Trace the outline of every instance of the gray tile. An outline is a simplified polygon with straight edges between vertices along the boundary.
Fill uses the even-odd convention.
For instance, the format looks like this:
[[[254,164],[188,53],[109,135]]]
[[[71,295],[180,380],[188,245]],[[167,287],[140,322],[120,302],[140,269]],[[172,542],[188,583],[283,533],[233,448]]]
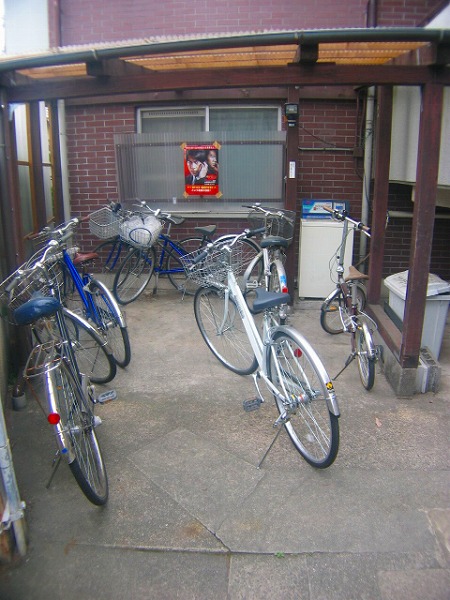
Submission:
[[[245,461],[222,449],[209,440],[185,430],[178,430],[172,432],[155,442],[130,455],[130,460],[149,478],[212,531],[217,531],[224,519],[233,514],[247,499],[264,475],[263,471],[257,469]]]

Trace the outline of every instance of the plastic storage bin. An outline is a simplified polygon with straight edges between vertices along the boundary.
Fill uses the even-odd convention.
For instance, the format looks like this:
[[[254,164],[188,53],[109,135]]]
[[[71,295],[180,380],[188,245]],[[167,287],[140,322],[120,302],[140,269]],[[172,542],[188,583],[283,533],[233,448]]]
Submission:
[[[421,342],[421,347],[427,347],[437,360],[439,357],[440,351],[447,318],[448,308],[450,301],[450,284],[434,274],[429,274],[424,319]],[[398,317],[403,320],[405,307],[406,294],[408,275],[408,271],[404,271],[390,276],[385,279],[385,284],[389,291],[389,305]]]

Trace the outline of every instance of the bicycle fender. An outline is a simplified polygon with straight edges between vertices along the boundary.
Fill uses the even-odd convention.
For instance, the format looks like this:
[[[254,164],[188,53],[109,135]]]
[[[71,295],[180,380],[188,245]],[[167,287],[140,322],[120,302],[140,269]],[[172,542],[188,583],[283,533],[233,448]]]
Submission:
[[[323,302],[321,309],[324,309],[340,292],[340,288],[336,287],[325,299]]]
[[[282,325],[277,327],[275,331],[280,331],[288,334],[298,341],[299,345],[307,350],[310,355],[315,361],[321,376],[326,383],[326,389],[327,391],[326,400],[328,408],[332,414],[339,418],[340,412],[335,391],[334,386],[320,358],[317,353],[305,337],[292,327],[288,325]],[[270,352],[270,345],[266,347],[266,352]]]
[[[369,352],[369,358],[375,358],[376,354],[376,351],[372,335],[368,327],[367,323],[363,322],[362,321],[361,327],[362,325],[363,332],[368,350]]]
[[[120,327],[126,327],[125,319],[121,310],[116,300],[110,291],[104,283],[96,279],[92,279],[87,285],[89,290],[90,283],[95,283],[96,286],[101,289],[103,293],[107,296],[108,300],[111,304],[115,311],[118,317]]]

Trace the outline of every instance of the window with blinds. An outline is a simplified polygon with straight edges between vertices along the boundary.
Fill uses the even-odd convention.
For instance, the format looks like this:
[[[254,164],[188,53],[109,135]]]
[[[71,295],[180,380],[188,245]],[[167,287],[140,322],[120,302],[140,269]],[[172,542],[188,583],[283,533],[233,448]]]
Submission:
[[[283,203],[284,175],[285,132],[281,131],[281,119],[280,108],[276,106],[237,107],[233,106],[215,106],[211,107],[143,109],[138,110],[138,134],[116,134],[115,142],[119,189],[121,202],[126,205],[138,198],[155,204],[162,208],[176,204],[193,209],[206,207],[211,210],[220,206],[221,211],[233,210],[244,202],[257,201],[278,205]],[[184,170],[184,146],[216,144],[219,149],[219,183],[220,193],[218,197],[186,196]]]

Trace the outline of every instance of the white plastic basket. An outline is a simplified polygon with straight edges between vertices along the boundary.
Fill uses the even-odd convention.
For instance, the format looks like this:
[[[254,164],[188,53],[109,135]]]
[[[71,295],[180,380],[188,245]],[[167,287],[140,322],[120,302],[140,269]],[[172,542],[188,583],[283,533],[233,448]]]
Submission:
[[[140,247],[150,247],[155,243],[163,227],[163,223],[158,219],[152,215],[142,216],[144,215],[133,215],[132,217],[120,223],[119,230],[119,234],[122,239],[133,246]]]

